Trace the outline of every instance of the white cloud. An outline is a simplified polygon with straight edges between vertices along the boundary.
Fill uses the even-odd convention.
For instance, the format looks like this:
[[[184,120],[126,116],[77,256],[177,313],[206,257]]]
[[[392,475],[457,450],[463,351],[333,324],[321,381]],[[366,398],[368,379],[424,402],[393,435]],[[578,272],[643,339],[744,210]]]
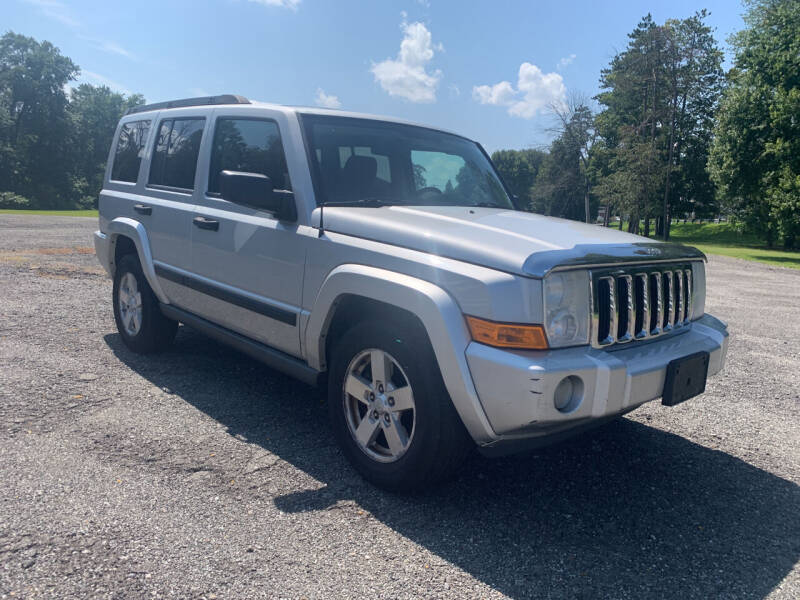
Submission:
[[[341,103],[338,97],[334,95],[329,95],[325,93],[323,89],[318,88],[316,94],[315,101],[316,105],[326,108],[337,109],[341,107]]]
[[[474,99],[482,104],[501,105],[509,105],[513,100],[517,93],[509,81],[503,81],[492,86],[487,85],[475,86],[473,89],[473,95]]]
[[[404,36],[396,59],[387,59],[372,66],[371,71],[382,88],[391,95],[401,97],[414,102],[434,102],[436,98],[436,89],[442,76],[441,70],[428,71],[428,64],[433,58],[436,51],[443,51],[442,45],[433,45],[430,31],[420,22],[406,24],[405,17],[401,26]]]
[[[561,104],[565,102],[566,90],[562,76],[555,72],[543,73],[539,67],[525,61],[519,69],[517,86],[516,90],[510,82],[504,81],[494,85],[483,85],[473,87],[473,99],[480,103],[507,107],[509,115],[530,119],[544,109],[553,104]]]
[[[22,0],[28,4],[35,6],[39,9],[39,13],[46,17],[56,20],[69,27],[78,27],[82,24],[70,15],[67,7],[61,2],[57,0]]]
[[[110,41],[102,41],[98,43],[98,47],[102,50],[109,53],[115,54],[131,59],[135,58],[133,54],[129,51],[120,45],[114,42]]]
[[[134,54],[116,42],[94,38],[89,36],[79,35],[80,38],[87,41],[94,47],[104,52],[121,56],[135,61],[137,58]]]
[[[76,79],[78,83],[87,83],[98,86],[106,86],[114,91],[122,93],[126,95],[130,95],[133,93],[130,90],[121,84],[102,75],[88,70],[81,70],[80,76]]]
[[[266,6],[274,6],[286,8],[293,10],[297,10],[302,0],[248,0],[248,1]]]
[[[566,57],[562,57],[559,61],[557,66],[558,70],[560,70],[571,64],[576,58],[576,54],[573,53]]]

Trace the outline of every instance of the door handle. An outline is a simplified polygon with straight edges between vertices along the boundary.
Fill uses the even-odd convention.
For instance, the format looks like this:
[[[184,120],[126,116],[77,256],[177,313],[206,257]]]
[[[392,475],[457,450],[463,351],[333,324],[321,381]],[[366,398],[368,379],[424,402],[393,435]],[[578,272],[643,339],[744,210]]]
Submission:
[[[215,231],[219,230],[219,221],[206,218],[201,216],[198,216],[193,219],[193,223],[197,228]]]
[[[150,206],[145,205],[141,204],[137,204],[135,205],[134,206],[134,210],[138,213],[144,215],[151,215],[152,213],[152,207]]]

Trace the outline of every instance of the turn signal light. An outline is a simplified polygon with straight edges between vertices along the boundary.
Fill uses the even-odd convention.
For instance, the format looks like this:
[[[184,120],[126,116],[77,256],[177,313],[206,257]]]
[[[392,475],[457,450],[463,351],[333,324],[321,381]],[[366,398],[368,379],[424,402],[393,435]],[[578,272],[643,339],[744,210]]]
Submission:
[[[541,325],[523,325],[494,322],[466,315],[466,320],[473,340],[491,346],[504,348],[527,349],[543,350],[549,348],[544,330]]]

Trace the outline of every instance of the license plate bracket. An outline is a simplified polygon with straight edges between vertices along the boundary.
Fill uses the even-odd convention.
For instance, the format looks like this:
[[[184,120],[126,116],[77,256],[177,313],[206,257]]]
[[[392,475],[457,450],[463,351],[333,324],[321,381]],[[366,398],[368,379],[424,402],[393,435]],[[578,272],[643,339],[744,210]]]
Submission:
[[[709,352],[699,352],[671,361],[667,367],[662,403],[666,406],[674,406],[683,402],[704,392],[706,384],[709,361]]]

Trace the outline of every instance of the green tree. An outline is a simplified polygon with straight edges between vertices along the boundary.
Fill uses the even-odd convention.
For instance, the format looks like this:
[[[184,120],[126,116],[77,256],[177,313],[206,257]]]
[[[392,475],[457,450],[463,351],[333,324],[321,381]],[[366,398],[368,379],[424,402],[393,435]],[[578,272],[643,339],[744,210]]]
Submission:
[[[579,151],[569,140],[559,137],[552,142],[548,153],[540,168],[532,192],[531,209],[535,212],[551,216],[556,216],[581,221],[585,220],[584,201],[584,181],[580,163]]]
[[[116,125],[122,115],[131,107],[144,103],[144,98],[140,95],[126,96],[111,90],[105,86],[98,87],[87,84],[82,84],[71,90],[68,108],[72,132],[70,139],[70,145],[77,150],[72,168],[72,185],[71,196],[82,206],[90,206],[95,204],[102,185],[105,166]]]
[[[800,236],[800,202],[798,198],[798,178],[800,174],[800,40],[800,4],[795,0],[747,0],[746,28],[732,37],[731,42],[736,52],[734,66],[728,74],[729,84],[720,106],[709,162],[709,171],[718,188],[721,201],[742,220],[747,228],[761,235],[770,246],[780,239],[787,248],[797,247]]]
[[[646,186],[639,191],[640,198],[633,202],[630,197],[618,203],[637,213],[630,216],[636,230],[639,216],[645,219],[645,234],[649,233],[650,218],[657,216],[661,235],[668,240],[671,214],[713,202],[710,183],[704,169],[716,103],[724,81],[721,66],[722,55],[710,29],[705,23],[709,13],[702,10],[686,20],[672,20],[658,26],[648,14],[630,34],[627,48],[613,58],[608,68],[601,72],[601,93],[596,97],[603,107],[595,123],[608,155],[604,161],[606,167],[631,171],[630,180]],[[606,170],[602,175],[617,180],[602,186],[605,191],[619,188],[620,181],[615,171]]]
[[[43,206],[56,202],[58,196],[70,188],[69,163],[71,155],[66,144],[70,129],[66,110],[68,101],[64,89],[65,85],[79,73],[78,67],[49,42],[38,42],[32,38],[9,32],[0,37],[0,142],[0,189],[14,192],[40,200]]]
[[[577,161],[581,191],[583,197],[584,215],[583,220],[588,223],[592,221],[592,208],[591,189],[593,181],[593,158],[596,151],[597,131],[595,127],[595,116],[586,99],[581,94],[573,94],[566,103],[556,103],[551,106],[551,111],[556,121],[555,131],[563,148],[564,157],[569,160]],[[560,166],[574,172],[575,164],[553,164],[554,168]]]
[[[522,150],[498,150],[492,154],[491,159],[511,192],[519,198],[522,206],[528,207],[532,199],[531,193],[537,174],[546,155],[544,151],[533,149],[526,149]]]

